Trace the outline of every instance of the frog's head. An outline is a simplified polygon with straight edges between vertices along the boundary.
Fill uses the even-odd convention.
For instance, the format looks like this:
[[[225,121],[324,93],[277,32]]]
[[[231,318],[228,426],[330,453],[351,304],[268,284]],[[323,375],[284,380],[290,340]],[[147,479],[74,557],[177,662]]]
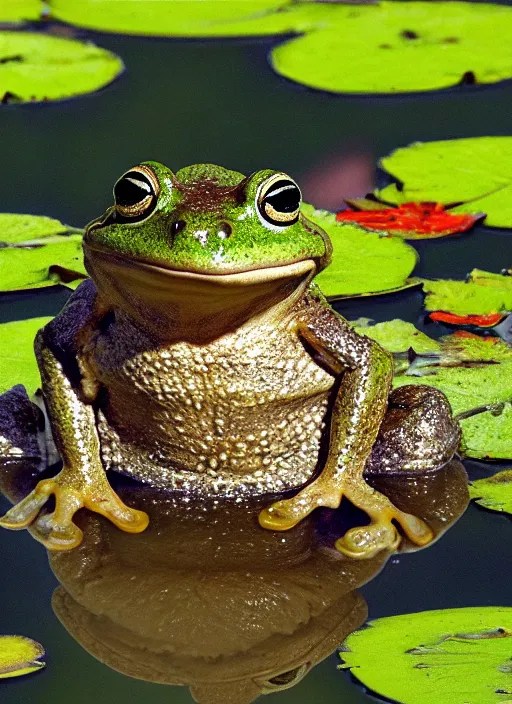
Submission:
[[[270,169],[246,176],[214,165],[188,166],[175,174],[157,162],[144,162],[125,173],[114,186],[114,205],[101,217],[88,225],[84,238],[85,263],[101,294],[144,324],[164,335],[171,329],[177,334],[202,329],[206,337],[228,331],[277,304],[295,301],[314,276],[330,262],[331,244],[326,234],[300,212],[301,194],[298,186],[288,175]]]

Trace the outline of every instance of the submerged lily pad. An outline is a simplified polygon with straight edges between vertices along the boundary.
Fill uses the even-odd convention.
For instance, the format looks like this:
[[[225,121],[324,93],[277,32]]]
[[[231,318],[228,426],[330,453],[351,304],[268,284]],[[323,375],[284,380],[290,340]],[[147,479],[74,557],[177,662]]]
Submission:
[[[32,102],[64,99],[98,90],[113,81],[123,70],[123,63],[118,56],[89,42],[83,42],[61,37],[52,36],[39,32],[0,31],[0,103],[19,102]]]
[[[404,704],[431,704],[436,701],[453,704],[498,704],[506,704],[512,694],[511,672],[512,607],[473,607],[423,612],[378,619],[350,635],[343,645],[340,656],[353,675],[368,688],[382,696]]]
[[[489,226],[511,228],[512,224],[512,171],[510,167],[512,160],[512,137],[479,137],[473,138],[417,143],[397,150],[381,160],[380,166],[401,183],[399,190],[394,183],[378,191],[378,196],[387,202],[399,204],[409,201],[434,201],[446,204],[462,203],[451,212],[483,212],[487,214],[485,224]],[[498,30],[497,36],[502,36]],[[512,53],[512,43],[509,47]]]
[[[463,2],[382,2],[375,6],[352,8],[334,5],[318,29],[275,48],[272,52],[272,64],[276,71],[288,78],[311,87],[335,92],[362,93],[398,93],[446,88],[462,83],[492,83],[512,77],[512,47],[510,42],[496,40],[512,33],[512,9],[504,6]],[[478,206],[476,211],[488,211],[484,206]],[[439,200],[434,197],[421,200]]]
[[[43,4],[41,0],[5,0],[0,3],[0,23],[21,22],[27,20],[36,20],[41,18]]]
[[[83,264],[80,230],[70,228],[56,220],[47,217],[15,214],[0,214],[0,291],[7,291],[48,286],[63,283],[73,287],[87,276]]]
[[[384,236],[376,232],[372,232],[352,224],[338,223],[334,214],[319,210],[308,204],[304,204],[302,210],[307,217],[315,222],[327,232],[333,244],[333,259],[329,267],[318,275],[316,280],[325,295],[331,297],[346,297],[398,290],[412,285],[409,277],[417,262],[417,252],[400,238]]]
[[[490,477],[477,480],[470,485],[470,496],[480,505],[491,510],[505,512],[512,514],[512,470],[509,469],[498,473]]]
[[[443,311],[463,316],[468,315],[478,315],[505,314],[512,311],[512,276],[493,273],[475,269],[467,276],[467,281],[445,280],[423,280],[423,288],[426,294],[425,308],[430,311]]]
[[[16,636],[0,635],[0,679],[4,678],[17,677],[37,671],[45,667],[45,663],[39,660],[45,655],[45,650],[40,644],[33,640],[22,636]]]
[[[45,326],[53,318],[49,317],[41,317],[31,319],[0,324],[0,358],[3,362],[0,366],[0,394],[17,384],[23,384],[29,393],[33,393],[40,385],[40,377],[34,351],[34,340],[38,330]]]

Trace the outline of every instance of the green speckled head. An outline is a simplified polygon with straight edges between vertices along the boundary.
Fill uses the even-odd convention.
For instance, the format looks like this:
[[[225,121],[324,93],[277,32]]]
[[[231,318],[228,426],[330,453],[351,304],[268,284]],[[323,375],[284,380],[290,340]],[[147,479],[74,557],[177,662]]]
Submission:
[[[215,165],[200,164],[183,168],[175,174],[160,163],[144,162],[121,177],[114,187],[115,205],[87,227],[84,239],[85,249],[107,252],[120,257],[173,270],[215,275],[250,271],[313,260],[317,272],[329,263],[331,248],[327,235],[300,213],[300,191],[294,181],[284,174],[271,170],[260,171],[247,177]]]

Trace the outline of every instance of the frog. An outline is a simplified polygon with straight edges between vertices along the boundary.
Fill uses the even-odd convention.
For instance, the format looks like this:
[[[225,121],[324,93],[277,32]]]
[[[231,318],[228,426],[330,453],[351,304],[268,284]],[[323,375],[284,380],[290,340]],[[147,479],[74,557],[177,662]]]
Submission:
[[[420,547],[432,541],[433,532],[423,520],[400,509],[367,481],[368,474],[383,468],[395,473],[430,471],[448,462],[457,450],[461,434],[444,394],[430,387],[412,385],[392,390],[393,364],[391,355],[372,339],[358,333],[325,299],[314,279],[332,260],[332,245],[325,231],[302,212],[302,194],[296,181],[283,172],[268,168],[246,175],[213,164],[197,164],[174,171],[159,162],[145,161],[131,168],[115,182],[112,205],[85,228],[83,239],[84,263],[90,278],[79,285],[61,312],[36,334],[35,346],[45,410],[62,467],[54,477],[44,479],[0,519],[0,525],[9,529],[29,529],[50,551],[76,548],[84,536],[72,518],[82,507],[102,515],[121,530],[136,534],[148,527],[148,514],[122,502],[107,478],[112,470],[182,497],[183,502],[202,497],[241,501],[246,497],[269,495],[268,505],[258,515],[262,530],[289,531],[316,509],[337,509],[345,498],[368,515],[369,524],[351,527],[336,543],[336,548],[350,558],[363,559],[397,547],[404,536]],[[55,503],[51,513],[46,505],[52,495]]]

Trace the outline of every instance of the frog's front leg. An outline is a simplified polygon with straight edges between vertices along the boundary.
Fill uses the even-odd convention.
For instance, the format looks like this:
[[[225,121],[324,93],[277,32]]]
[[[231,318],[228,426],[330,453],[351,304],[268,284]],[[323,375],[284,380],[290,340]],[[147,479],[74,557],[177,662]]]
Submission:
[[[340,551],[352,557],[366,558],[383,549],[396,549],[401,539],[392,521],[397,521],[414,544],[425,545],[433,538],[432,532],[423,521],[398,509],[383,495],[369,486],[363,477],[366,462],[377,437],[380,425],[385,413],[392,377],[392,361],[388,353],[370,339],[356,334],[344,320],[324,304],[300,329],[300,334],[324,359],[330,361],[333,371],[341,373],[341,380],[332,412],[328,457],[320,475],[293,498],[277,502],[260,514],[260,525],[271,530],[289,530],[317,507],[337,508],[343,496],[366,512],[372,521],[368,525],[351,529],[335,545]]]
[[[30,526],[32,534],[49,549],[56,550],[70,549],[79,545],[83,534],[73,521],[73,516],[80,508],[85,507],[106,517],[123,530],[134,533],[144,530],[149,522],[146,513],[127,507],[115,493],[108,482],[100,458],[99,440],[96,429],[94,409],[91,404],[84,401],[81,395],[64,373],[62,365],[44,341],[44,334],[41,330],[36,340],[36,352],[42,379],[43,392],[51,421],[55,441],[63,462],[63,469],[53,478],[40,481],[30,494],[7,512],[0,520],[0,526],[11,529],[22,529]],[[39,513],[52,494],[55,498],[55,508],[53,513]]]

